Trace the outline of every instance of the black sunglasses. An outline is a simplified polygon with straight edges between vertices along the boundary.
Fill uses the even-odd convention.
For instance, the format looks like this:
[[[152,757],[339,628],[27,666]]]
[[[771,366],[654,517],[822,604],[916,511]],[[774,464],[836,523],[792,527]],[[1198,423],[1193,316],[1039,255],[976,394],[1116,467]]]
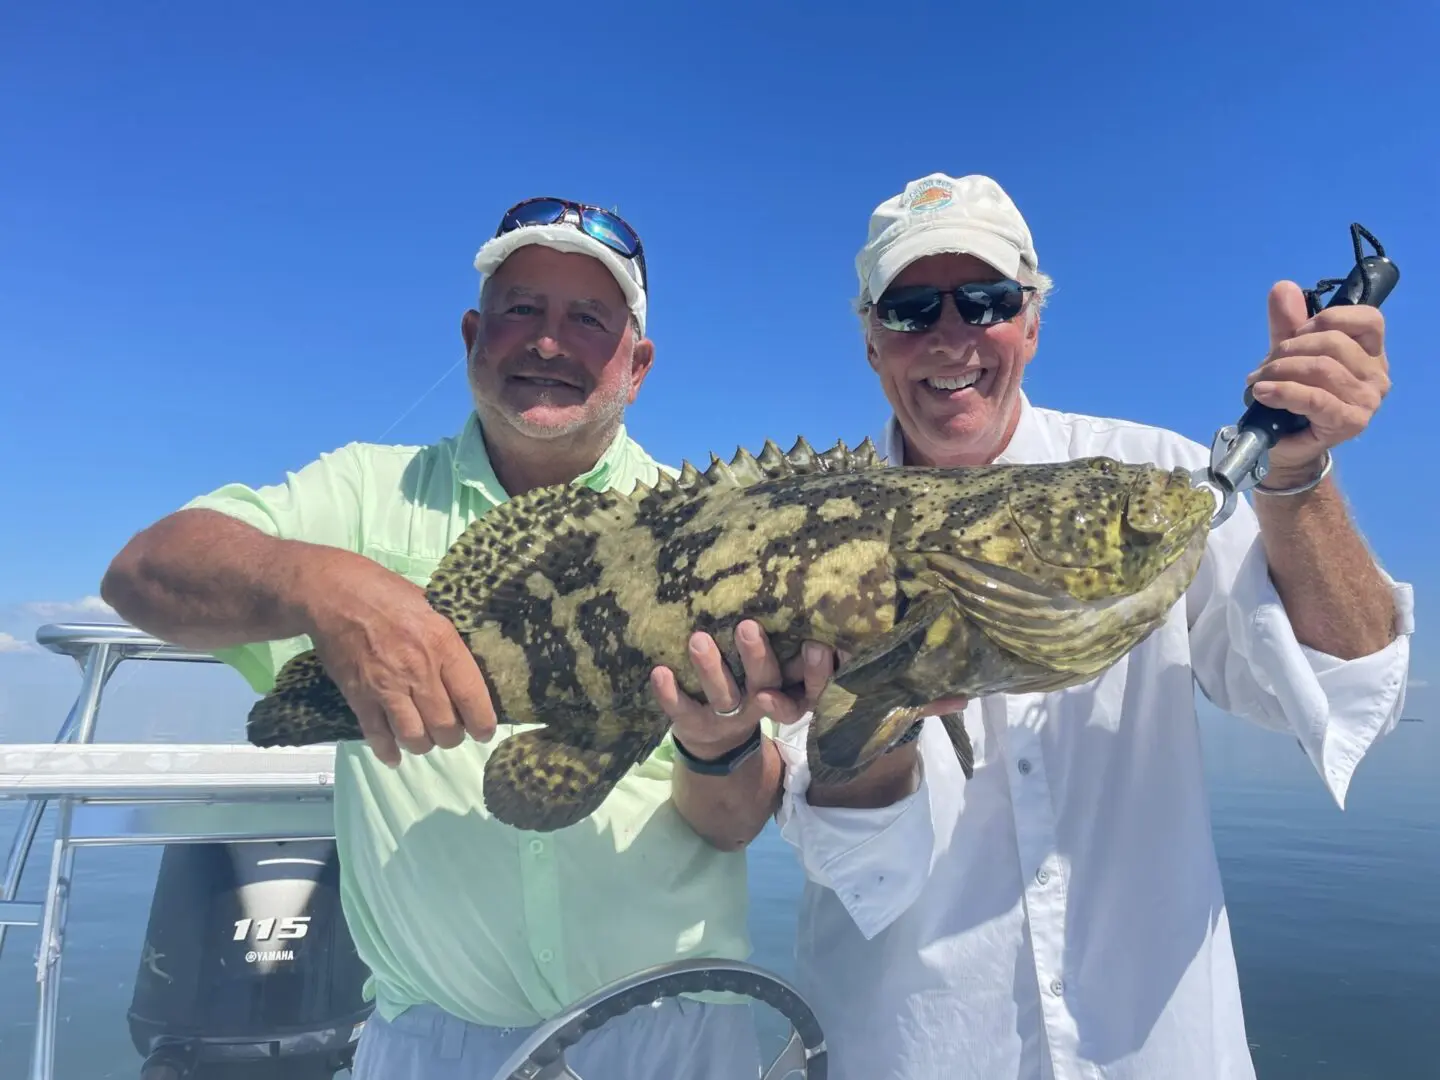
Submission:
[[[924,332],[934,326],[941,316],[945,295],[951,297],[962,320],[969,325],[984,326],[1010,320],[1021,312],[1027,293],[1035,291],[1035,286],[1022,285],[1011,278],[997,281],[969,283],[947,290],[921,285],[899,287],[887,290],[873,305],[880,323],[889,330],[908,333]]]
[[[634,229],[617,214],[592,205],[579,203],[555,197],[535,197],[518,203],[505,212],[495,235],[500,236],[519,228],[565,222],[573,225],[624,257],[635,260],[639,267],[642,285],[648,293],[648,274],[641,241]]]

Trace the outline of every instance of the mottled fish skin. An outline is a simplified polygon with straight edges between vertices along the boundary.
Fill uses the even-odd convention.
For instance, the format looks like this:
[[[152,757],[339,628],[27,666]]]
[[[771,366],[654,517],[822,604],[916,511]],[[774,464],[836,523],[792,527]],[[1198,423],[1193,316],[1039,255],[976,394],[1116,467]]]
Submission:
[[[783,665],[810,638],[851,654],[817,701],[807,750],[814,781],[839,781],[861,772],[939,698],[1055,689],[1089,680],[1150,634],[1188,587],[1203,553],[1213,503],[1183,472],[1096,458],[1061,463],[949,469],[885,468],[870,442],[817,454],[802,438],[787,455],[770,443],[758,458],[742,450],[729,464],[714,459],[703,475],[687,463],[678,478],[627,494],[566,485],[526,493],[481,516],[456,542],[429,583],[429,602],[457,626],[484,673],[501,723],[542,726],[504,737],[486,762],[484,799],[492,815],[516,827],[543,831],[571,825],[593,812],[627,770],[658,747],[670,725],[649,691],[651,669],[667,664],[688,694],[701,695],[686,653],[694,629],[713,633],[738,684],[744,685],[733,629],[745,617],[761,623]],[[360,737],[357,721],[310,652],[286,664],[273,691],[253,709],[247,733],[256,745],[296,745]],[[959,721],[944,724],[967,771],[972,752]]]

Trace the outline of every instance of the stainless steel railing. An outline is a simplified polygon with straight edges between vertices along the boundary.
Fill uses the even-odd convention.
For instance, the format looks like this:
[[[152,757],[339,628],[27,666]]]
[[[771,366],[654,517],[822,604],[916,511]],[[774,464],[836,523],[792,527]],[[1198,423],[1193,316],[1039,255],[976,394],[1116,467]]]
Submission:
[[[76,849],[83,845],[148,844],[233,840],[332,838],[333,747],[273,752],[246,746],[202,745],[94,744],[94,735],[104,688],[119,664],[127,660],[218,663],[213,656],[164,643],[126,624],[65,623],[39,627],[35,640],[50,651],[74,658],[82,671],[78,696],[51,744],[0,745],[0,798],[25,802],[0,880],[0,949],[10,926],[39,926],[40,932],[36,963],[38,1006],[29,1080],[52,1080],[60,973]],[[55,810],[55,828],[43,901],[22,903],[16,896],[45,812]]]

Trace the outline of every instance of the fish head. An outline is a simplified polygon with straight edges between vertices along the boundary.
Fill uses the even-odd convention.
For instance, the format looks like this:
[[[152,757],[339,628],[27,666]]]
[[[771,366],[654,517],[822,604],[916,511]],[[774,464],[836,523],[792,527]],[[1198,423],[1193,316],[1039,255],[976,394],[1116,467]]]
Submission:
[[[954,470],[958,484],[946,512],[947,521],[925,546],[924,558],[986,635],[1020,658],[1051,671],[1092,674],[1114,662],[1158,626],[1188,588],[1203,555],[1215,502],[1208,492],[1194,487],[1187,471],[1096,457],[1049,464],[984,467],[968,485],[961,470]]]
[[[1209,493],[1195,487],[1184,469],[1165,470],[1149,464],[1131,464],[1098,457],[1055,464],[1025,467],[1006,491],[1006,510],[1016,529],[1004,552],[1005,563],[1060,593],[1078,600],[1099,600],[1133,595],[1155,585],[1198,538],[1203,542],[1215,504]]]

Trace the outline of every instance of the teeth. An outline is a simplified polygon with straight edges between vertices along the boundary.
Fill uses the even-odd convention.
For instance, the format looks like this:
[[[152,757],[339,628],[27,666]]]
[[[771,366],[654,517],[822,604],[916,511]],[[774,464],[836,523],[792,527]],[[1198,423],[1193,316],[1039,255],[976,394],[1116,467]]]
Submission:
[[[932,377],[926,380],[932,388],[944,391],[954,391],[969,387],[976,383],[983,372],[980,368],[955,377]]]

